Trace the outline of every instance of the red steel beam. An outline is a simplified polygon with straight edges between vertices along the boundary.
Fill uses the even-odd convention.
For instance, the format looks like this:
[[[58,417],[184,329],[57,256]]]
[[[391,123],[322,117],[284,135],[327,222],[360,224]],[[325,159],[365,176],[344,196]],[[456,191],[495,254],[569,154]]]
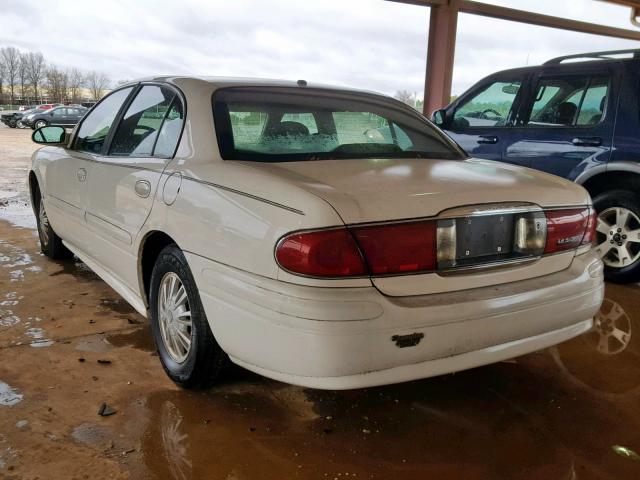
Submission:
[[[423,113],[428,116],[434,111],[448,104],[450,100],[457,28],[457,22],[460,0],[452,0],[445,4],[431,6],[426,69],[424,98]]]

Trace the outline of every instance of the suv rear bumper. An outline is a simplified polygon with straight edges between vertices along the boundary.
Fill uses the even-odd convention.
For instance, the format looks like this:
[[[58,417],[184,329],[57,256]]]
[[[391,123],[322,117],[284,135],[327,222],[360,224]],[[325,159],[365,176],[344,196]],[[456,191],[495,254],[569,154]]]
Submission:
[[[192,254],[187,254],[214,336],[234,362],[259,374],[289,383],[323,389],[347,389],[402,382],[466,369],[518,356],[562,342],[589,330],[604,295],[602,264],[592,252],[575,258],[568,269],[554,274],[508,284],[447,293],[406,297],[386,297],[372,287],[356,288],[326,288],[299,286],[238,271]],[[393,336],[424,335],[417,345],[400,348]]]

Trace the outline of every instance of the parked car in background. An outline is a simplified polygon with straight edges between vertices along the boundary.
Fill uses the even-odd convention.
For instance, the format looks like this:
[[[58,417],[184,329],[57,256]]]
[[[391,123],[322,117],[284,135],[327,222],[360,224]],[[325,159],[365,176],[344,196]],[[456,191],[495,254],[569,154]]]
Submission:
[[[61,105],[61,104],[54,103],[51,103],[47,104],[42,104],[35,107],[41,110],[48,110]]]
[[[590,330],[603,297],[602,263],[591,247],[596,223],[588,193],[578,185],[548,174],[471,158],[411,107],[385,96],[358,91],[266,80],[161,77],[122,86],[102,99],[69,135],[61,127],[44,127],[33,132],[34,141],[46,145],[34,154],[28,181],[43,253],[55,259],[73,252],[145,316],[149,317],[161,362],[172,380],[186,387],[204,386],[216,380],[228,359],[255,372],[290,383],[319,388],[344,389],[399,382],[461,370],[539,350]]]
[[[39,108],[33,112],[20,118],[23,124],[34,129],[49,125],[54,125],[67,127],[71,127],[76,125],[88,110],[84,107],[66,107],[56,107],[44,111]]]
[[[8,114],[4,114],[0,116],[0,121],[6,125],[11,128],[27,128],[22,122],[22,118],[29,115],[37,113],[41,111],[36,108],[34,109],[22,112],[15,112]]]
[[[31,106],[23,105],[18,108],[19,113],[20,112],[22,112],[30,110],[37,108],[36,106]]]
[[[598,214],[597,249],[604,262],[606,279],[618,282],[640,281],[640,134],[640,50],[605,51],[559,57],[539,66],[520,68],[495,73],[477,83],[444,109],[434,113],[433,121],[447,132],[462,148],[475,157],[501,161],[545,171],[574,181],[584,186],[592,196]]]

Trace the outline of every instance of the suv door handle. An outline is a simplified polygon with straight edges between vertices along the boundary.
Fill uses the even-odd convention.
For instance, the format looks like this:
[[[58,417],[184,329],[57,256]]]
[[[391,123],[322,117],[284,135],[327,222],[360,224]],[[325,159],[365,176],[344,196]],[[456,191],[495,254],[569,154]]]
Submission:
[[[478,137],[477,143],[480,144],[494,144],[498,143],[498,137],[496,136],[491,135],[487,136],[482,136],[482,135]]]
[[[579,137],[572,140],[572,144],[578,146],[600,146],[602,143],[602,139],[599,137]]]

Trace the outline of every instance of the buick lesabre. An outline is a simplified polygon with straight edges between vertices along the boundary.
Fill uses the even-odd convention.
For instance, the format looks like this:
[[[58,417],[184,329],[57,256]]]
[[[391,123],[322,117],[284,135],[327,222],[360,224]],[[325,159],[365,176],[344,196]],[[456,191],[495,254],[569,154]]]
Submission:
[[[34,131],[33,140],[44,145],[34,155],[28,180],[42,249],[52,259],[76,254],[150,322],[162,365],[172,380],[185,387],[212,385],[229,360],[259,374],[293,384],[328,389],[346,389],[406,381],[466,369],[514,357],[562,342],[589,330],[603,297],[602,263],[592,249],[596,220],[588,193],[579,185],[541,172],[470,157],[426,119],[402,103],[378,94],[291,82],[220,78],[160,77],[122,85],[95,105],[70,134],[63,127],[47,126]]]

